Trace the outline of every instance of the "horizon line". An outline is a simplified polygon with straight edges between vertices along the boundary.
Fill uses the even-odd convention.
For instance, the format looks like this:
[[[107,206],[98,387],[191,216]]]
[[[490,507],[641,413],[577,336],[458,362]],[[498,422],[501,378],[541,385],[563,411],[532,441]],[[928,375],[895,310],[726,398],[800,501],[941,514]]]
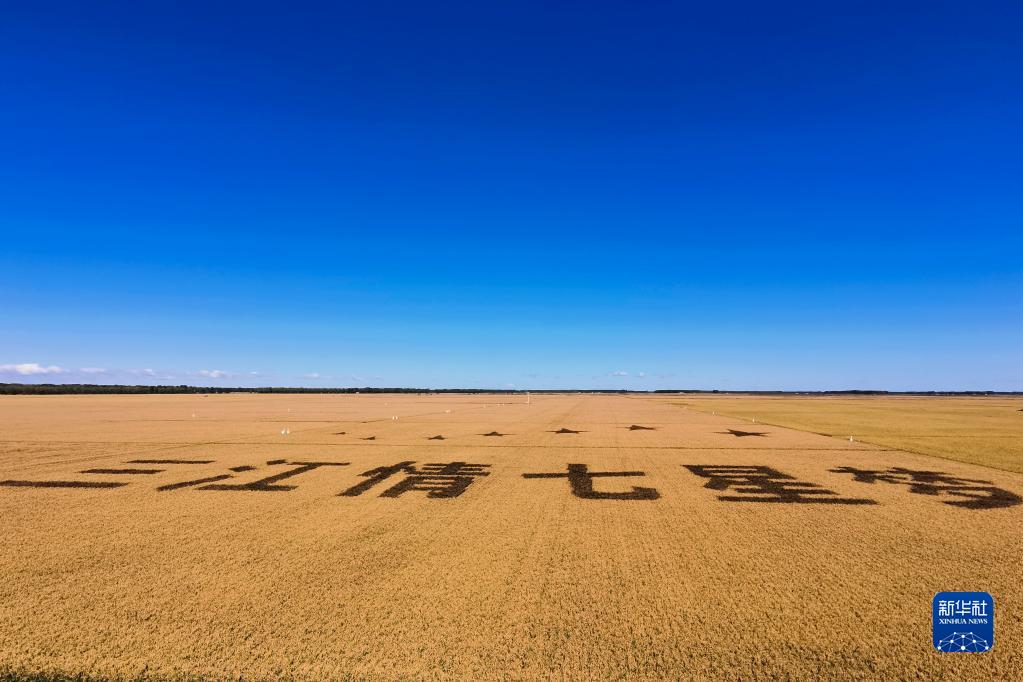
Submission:
[[[984,389],[940,389],[918,390],[858,389],[817,389],[797,390],[775,389],[700,389],[688,388],[666,389],[564,388],[551,389],[485,388],[459,387],[455,388],[343,386],[333,387],[283,386],[236,387],[222,386],[197,386],[186,384],[94,384],[72,383],[0,383],[0,395],[55,394],[136,394],[159,393],[168,394],[209,393],[303,393],[310,394],[413,393],[506,394],[548,393],[553,394],[563,393],[710,394],[813,395],[963,395],[1008,396],[1023,395],[1023,391],[1004,391]]]

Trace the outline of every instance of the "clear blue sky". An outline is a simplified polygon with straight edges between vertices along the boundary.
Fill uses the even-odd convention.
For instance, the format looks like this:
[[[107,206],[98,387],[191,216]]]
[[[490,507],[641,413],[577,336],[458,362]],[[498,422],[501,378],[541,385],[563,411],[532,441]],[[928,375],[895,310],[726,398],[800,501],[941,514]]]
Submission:
[[[0,381],[74,381],[242,385],[790,389],[1023,389],[1023,5],[1017,2],[739,3],[197,3],[9,3],[0,30],[0,233]]]

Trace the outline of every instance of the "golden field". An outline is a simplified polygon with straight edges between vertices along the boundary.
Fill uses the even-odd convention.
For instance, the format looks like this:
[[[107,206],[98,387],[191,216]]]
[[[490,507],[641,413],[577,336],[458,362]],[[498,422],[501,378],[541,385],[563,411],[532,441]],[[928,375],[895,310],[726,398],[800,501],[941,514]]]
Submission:
[[[1023,397],[953,397],[877,396],[838,397],[830,396],[688,396],[672,396],[668,401],[706,411],[843,438],[849,437],[887,447],[1006,470],[1023,473]]]
[[[789,677],[795,679],[1023,679],[1023,474],[727,417],[642,397],[582,395],[501,396],[233,395],[209,396],[0,396],[0,505],[4,542],[0,571],[0,668],[24,676],[48,673],[131,679],[644,679]],[[931,645],[931,598],[940,590],[989,590],[997,601],[995,646],[985,654],[940,654]]]

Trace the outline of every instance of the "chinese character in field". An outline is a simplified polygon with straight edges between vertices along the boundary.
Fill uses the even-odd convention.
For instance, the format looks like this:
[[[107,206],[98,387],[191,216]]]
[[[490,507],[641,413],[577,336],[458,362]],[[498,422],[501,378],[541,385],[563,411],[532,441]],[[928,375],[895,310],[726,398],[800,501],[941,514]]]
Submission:
[[[747,465],[684,465],[687,469],[697,476],[709,479],[704,488],[721,491],[731,490],[738,494],[718,496],[718,500],[742,502],[841,504],[852,505],[875,504],[874,500],[837,497],[838,493],[809,482],[801,482],[790,476],[768,466]]]
[[[90,488],[97,489],[122,487],[129,484],[122,482],[96,481],[60,480],[50,480],[46,481],[30,480],[4,480],[0,482],[0,486],[11,487],[54,488]]]
[[[945,504],[971,509],[985,509],[1015,506],[1023,502],[1023,498],[1009,491],[993,486],[990,481],[961,478],[940,472],[908,469],[900,467],[893,467],[886,470],[872,470],[843,466],[830,471],[837,473],[851,473],[855,481],[872,484],[880,481],[885,483],[907,485],[911,493],[935,496],[944,495],[965,498],[960,500],[945,501]]]
[[[304,461],[288,462],[281,460],[271,460],[266,463],[272,466],[287,464],[296,467],[249,483],[239,484],[217,483],[233,477],[233,474],[222,474],[199,479],[161,486],[157,490],[164,491],[175,490],[186,487],[199,486],[196,490],[231,491],[252,491],[275,492],[290,491],[298,486],[292,485],[280,485],[280,481],[323,467],[334,466],[348,466],[348,462],[308,462]],[[254,470],[254,466],[239,466],[229,470],[239,472]]]
[[[380,497],[398,497],[408,491],[425,491],[428,498],[452,498],[460,496],[477,477],[490,475],[486,470],[490,465],[461,462],[439,463],[428,463],[416,468],[414,461],[404,461],[394,465],[375,468],[360,475],[367,479],[338,495],[352,497],[357,496],[393,476],[404,474],[403,478],[380,494]]]
[[[68,488],[107,489],[127,486],[128,482],[118,481],[64,480],[34,481],[30,480],[5,480],[0,482],[0,486],[46,488]],[[80,474],[120,476],[147,476],[161,473],[166,470],[159,468],[116,467],[103,467],[81,470]],[[158,464],[162,465],[185,464],[210,464],[212,460],[149,459],[148,459],[137,459],[126,462],[129,464]]]
[[[644,487],[632,487],[631,492],[599,492],[594,490],[592,479],[600,477],[629,477],[646,476],[643,471],[597,472],[590,472],[586,464],[567,464],[567,473],[530,473],[522,474],[523,478],[531,479],[536,478],[567,478],[573,495],[586,499],[645,500],[657,500],[660,496],[656,489]]]

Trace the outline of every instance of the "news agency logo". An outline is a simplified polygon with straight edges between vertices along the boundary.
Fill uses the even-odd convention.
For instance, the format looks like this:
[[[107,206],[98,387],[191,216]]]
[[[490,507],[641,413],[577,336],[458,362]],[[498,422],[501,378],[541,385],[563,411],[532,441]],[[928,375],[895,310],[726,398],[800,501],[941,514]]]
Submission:
[[[994,599],[988,592],[940,592],[933,597],[932,608],[933,640],[935,648],[940,652],[981,653],[988,651],[994,646]]]

